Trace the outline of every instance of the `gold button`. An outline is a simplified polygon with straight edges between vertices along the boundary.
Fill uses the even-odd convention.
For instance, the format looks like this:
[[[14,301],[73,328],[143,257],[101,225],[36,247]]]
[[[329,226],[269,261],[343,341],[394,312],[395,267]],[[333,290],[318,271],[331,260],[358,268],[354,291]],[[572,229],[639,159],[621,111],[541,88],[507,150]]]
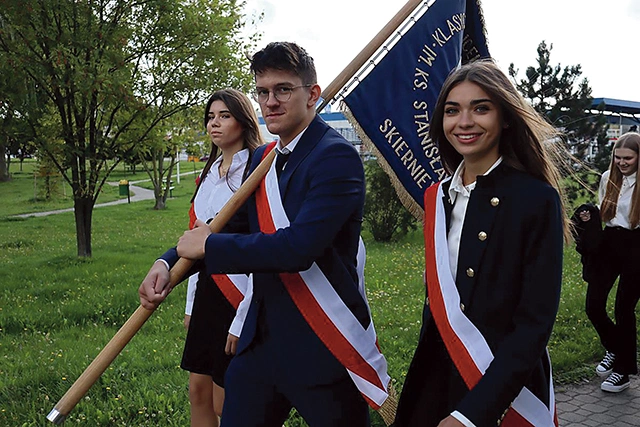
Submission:
[[[500,202],[499,198],[495,197],[493,197],[490,201],[490,202],[493,207],[497,207],[498,206]]]
[[[462,310],[464,313],[465,307],[465,306],[462,302],[460,305],[461,312]]]
[[[471,268],[467,268],[466,273],[468,277],[473,278],[475,274],[475,271]]]
[[[480,231],[478,235],[478,239],[481,241],[485,241],[487,238],[487,233],[483,231]]]

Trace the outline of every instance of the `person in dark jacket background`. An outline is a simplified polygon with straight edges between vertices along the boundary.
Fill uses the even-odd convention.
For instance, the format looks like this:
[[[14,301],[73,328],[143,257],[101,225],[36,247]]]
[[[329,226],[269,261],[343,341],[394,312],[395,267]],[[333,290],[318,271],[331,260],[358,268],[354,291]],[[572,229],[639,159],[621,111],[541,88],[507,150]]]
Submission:
[[[599,208],[590,202],[579,206],[576,210],[571,218],[576,246],[576,251],[581,255],[582,271],[582,277],[585,282],[590,283],[597,280],[599,250],[602,237],[602,227]]]

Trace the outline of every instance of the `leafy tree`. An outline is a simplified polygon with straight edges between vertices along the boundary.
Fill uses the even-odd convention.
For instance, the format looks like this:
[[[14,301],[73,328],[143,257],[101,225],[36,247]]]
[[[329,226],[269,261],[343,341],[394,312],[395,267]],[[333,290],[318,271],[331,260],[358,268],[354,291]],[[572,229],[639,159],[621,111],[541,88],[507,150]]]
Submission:
[[[48,201],[60,196],[62,192],[61,190],[62,180],[61,174],[49,156],[40,156],[38,159],[38,168],[36,174],[37,179],[36,183],[37,187],[37,195],[38,199]],[[62,141],[58,141],[58,147],[62,147]],[[53,150],[53,146],[48,149]]]
[[[28,76],[32,85],[45,93],[57,126],[54,133],[46,133],[35,118],[31,118],[31,126],[36,132],[35,141],[41,154],[47,155],[73,190],[78,256],[91,257],[91,230],[93,206],[110,173],[126,153],[149,139],[155,128],[168,118],[194,105],[201,105],[212,88],[227,87],[246,89],[250,81],[243,52],[253,41],[239,36],[243,23],[239,4],[234,0],[97,0],[79,1],[57,0],[4,0],[0,9],[0,51],[11,69]],[[56,138],[64,140],[64,148],[61,158],[50,152],[46,142]]]
[[[607,128],[606,119],[602,113],[591,114],[593,96],[587,77],[579,81],[582,74],[581,65],[565,66],[551,64],[550,56],[553,45],[542,41],[537,48],[538,57],[536,66],[529,66],[526,70],[526,78],[517,81],[518,71],[512,62],[509,68],[509,74],[516,82],[516,87],[524,97],[528,99],[533,107],[544,116],[556,127],[562,129],[568,138],[567,142],[577,158],[590,162],[595,160],[588,156],[587,150],[590,144],[595,140],[600,148],[604,147],[607,142],[606,132]]]
[[[10,159],[9,137],[13,132],[10,130],[14,115],[14,111],[12,103],[14,97],[9,89],[13,87],[11,80],[14,76],[11,72],[4,55],[0,51],[0,73],[3,77],[0,81],[0,93],[5,96],[0,96],[0,182],[5,182],[11,179],[8,169],[8,163]],[[3,28],[3,23],[0,19],[0,28]]]
[[[367,185],[367,189],[365,198],[364,215],[365,225],[368,227],[376,241],[389,241],[395,238],[405,235],[408,231],[416,228],[416,223],[415,219],[406,209],[401,202],[388,176],[379,165],[376,160],[369,160],[365,162],[365,176]]]
[[[594,163],[594,166],[597,171],[603,172],[607,170],[610,165],[613,147],[613,144],[605,144],[600,146],[596,155]]]
[[[171,189],[173,170],[177,160],[176,155],[176,145],[170,133],[164,132],[160,127],[154,130],[153,137],[149,143],[142,146],[142,149],[138,151],[139,160],[149,177],[154,188],[155,203],[154,209],[159,210],[164,209]],[[168,159],[168,166],[164,159]]]
[[[27,155],[34,154],[35,148],[31,142],[34,136],[29,119],[40,115],[43,93],[36,88],[25,73],[12,69],[4,53],[0,49],[0,73],[3,77],[0,82],[0,182],[10,181],[9,169],[12,155],[17,157],[20,161],[20,170],[22,170],[22,162]],[[5,25],[0,18],[0,31]]]
[[[138,156],[154,187],[155,203],[154,209],[164,209],[171,190],[173,169],[178,160],[176,156],[177,151],[186,146],[193,137],[192,128],[201,126],[200,120],[194,121],[195,117],[200,118],[201,106],[194,108],[189,111],[184,111],[164,121],[163,126],[157,127],[155,136],[148,146],[143,147]],[[169,165],[165,166],[165,159],[169,158]]]

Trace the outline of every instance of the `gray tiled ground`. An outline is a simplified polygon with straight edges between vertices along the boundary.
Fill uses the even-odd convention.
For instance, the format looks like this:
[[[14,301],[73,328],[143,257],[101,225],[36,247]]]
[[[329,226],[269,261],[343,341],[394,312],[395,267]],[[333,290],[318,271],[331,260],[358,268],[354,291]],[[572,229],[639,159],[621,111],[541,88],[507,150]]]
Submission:
[[[590,381],[577,385],[557,386],[555,390],[559,423],[563,427],[587,427],[608,426],[621,427],[640,426],[640,379],[631,376],[631,385],[629,389],[617,394],[607,393],[600,390],[601,380],[595,378]]]

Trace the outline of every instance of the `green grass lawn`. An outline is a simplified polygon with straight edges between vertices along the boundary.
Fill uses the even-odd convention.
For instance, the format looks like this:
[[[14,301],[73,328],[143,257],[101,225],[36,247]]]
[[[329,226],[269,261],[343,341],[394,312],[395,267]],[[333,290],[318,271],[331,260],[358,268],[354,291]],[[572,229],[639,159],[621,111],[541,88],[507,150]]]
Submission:
[[[95,209],[93,219],[93,258],[86,260],[76,258],[75,231],[72,213],[17,220],[8,216],[23,211],[16,208],[20,203],[26,208],[33,173],[26,171],[24,177],[13,170],[14,181],[0,184],[0,297],[0,426],[41,426],[47,424],[45,416],[138,306],[137,288],[152,262],[168,247],[173,245],[187,225],[187,212],[194,179],[183,179],[164,211],[153,211],[154,200]],[[179,285],[71,413],[66,424],[98,426],[187,426],[189,418],[187,374],[179,368],[185,333],[182,325],[185,287]],[[365,233],[368,257],[366,269],[368,295],[381,347],[388,360],[390,374],[399,393],[417,341],[424,295],[423,277],[423,245],[420,231],[415,231],[397,243],[376,243]],[[603,351],[584,313],[585,284],[581,281],[579,260],[572,246],[565,250],[565,270],[561,306],[550,346],[556,380],[571,381],[592,376],[593,363]],[[62,202],[38,202],[38,210],[51,210]],[[305,425],[294,415],[287,426]],[[375,414],[374,426],[384,425]]]
[[[7,185],[0,185],[0,200],[4,202],[0,210],[0,215],[5,216],[62,209],[73,207],[73,197],[71,188],[65,180],[60,176],[55,177],[55,182],[52,186],[53,196],[50,200],[46,200],[44,195],[45,179],[38,175],[38,162],[34,159],[25,159],[21,169],[18,161],[13,160],[10,165],[10,173],[13,180]],[[137,184],[143,188],[154,189],[148,175],[139,164],[135,174],[121,162],[109,176],[108,182],[116,183],[122,179],[133,181],[144,181]],[[100,192],[96,203],[103,203],[127,197],[119,195],[119,186],[106,183]],[[204,166],[203,162],[190,162],[182,161],[180,165],[180,174],[196,171],[200,171]],[[181,182],[186,180],[186,185],[194,181],[196,175],[191,174],[181,177]],[[177,178],[172,179],[177,185]]]

